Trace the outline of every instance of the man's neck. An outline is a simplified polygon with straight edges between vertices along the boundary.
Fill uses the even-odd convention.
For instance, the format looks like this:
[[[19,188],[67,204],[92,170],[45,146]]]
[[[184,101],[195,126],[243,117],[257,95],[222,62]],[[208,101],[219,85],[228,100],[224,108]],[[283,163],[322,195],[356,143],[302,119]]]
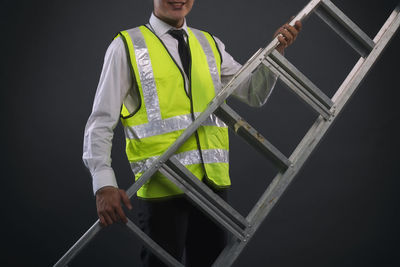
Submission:
[[[160,37],[167,33],[169,30],[174,29],[175,29],[175,27],[167,23],[156,16],[154,15],[156,14],[152,13],[150,19],[149,18],[149,23],[153,31]],[[179,28],[176,29],[183,29],[188,34],[187,30],[186,21],[187,20],[184,20],[183,25]]]
[[[159,19],[171,26],[177,28],[181,28],[184,24],[184,18],[180,20],[176,21],[177,20],[171,20],[167,18],[164,18],[159,16],[155,13],[153,12],[154,15]]]

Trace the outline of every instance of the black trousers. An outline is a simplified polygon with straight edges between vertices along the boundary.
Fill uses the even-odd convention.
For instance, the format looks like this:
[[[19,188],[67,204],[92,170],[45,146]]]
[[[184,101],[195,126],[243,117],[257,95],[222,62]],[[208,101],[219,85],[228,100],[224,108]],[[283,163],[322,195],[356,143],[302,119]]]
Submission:
[[[184,260],[185,266],[193,267],[200,266],[202,267],[211,266],[222,250],[226,246],[227,238],[226,233],[193,204],[184,196],[160,200],[147,200],[139,199],[139,223],[142,230],[146,233],[156,242],[179,261]],[[156,267],[167,266],[148,250],[143,246],[141,253],[141,259],[144,267]],[[219,196],[225,200],[227,199],[227,189],[222,190],[214,190]]]

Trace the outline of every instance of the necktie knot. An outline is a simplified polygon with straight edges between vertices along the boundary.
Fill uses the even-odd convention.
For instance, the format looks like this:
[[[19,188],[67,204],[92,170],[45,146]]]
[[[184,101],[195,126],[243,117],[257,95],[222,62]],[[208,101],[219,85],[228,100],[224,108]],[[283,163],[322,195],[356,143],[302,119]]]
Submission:
[[[170,30],[169,33],[170,35],[179,41],[179,42],[183,40],[184,42],[184,30],[180,29],[182,30]]]

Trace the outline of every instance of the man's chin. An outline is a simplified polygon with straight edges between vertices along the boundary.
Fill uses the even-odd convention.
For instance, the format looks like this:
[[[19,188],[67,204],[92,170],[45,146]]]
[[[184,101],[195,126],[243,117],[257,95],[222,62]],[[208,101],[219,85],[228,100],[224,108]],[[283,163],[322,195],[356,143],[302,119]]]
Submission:
[[[176,22],[183,21],[185,17],[184,14],[186,13],[180,12],[170,12],[170,13],[168,17],[169,20],[172,21]]]
[[[171,17],[171,19],[178,20],[180,20],[184,18],[187,13],[187,12],[184,11],[186,10],[171,10],[169,13]]]

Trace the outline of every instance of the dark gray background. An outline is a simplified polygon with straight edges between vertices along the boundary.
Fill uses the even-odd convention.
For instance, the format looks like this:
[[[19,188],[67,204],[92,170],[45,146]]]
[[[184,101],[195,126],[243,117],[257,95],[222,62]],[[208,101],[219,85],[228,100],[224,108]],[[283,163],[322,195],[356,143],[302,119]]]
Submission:
[[[106,49],[116,32],[147,22],[152,10],[151,1],[1,1],[0,18],[2,28],[1,97],[2,151],[1,155],[2,191],[1,196],[2,254],[0,266],[50,266],[86,231],[96,218],[95,204],[89,175],[81,161],[83,130],[91,108]],[[398,73],[400,36],[397,34],[327,136],[238,260],[235,266],[400,266],[397,254],[400,237],[398,154],[399,145],[397,124],[399,120],[398,102],[399,96]],[[210,31],[224,41],[228,51],[242,64],[260,47],[266,45],[277,28],[300,10],[308,1],[273,0],[231,1],[197,0],[187,22],[192,26]],[[293,47],[286,52],[287,57],[331,97],[359,56],[314,16],[304,22],[304,29]],[[278,84],[267,105],[259,109],[252,109],[234,100],[229,102],[235,109],[288,156],[317,116],[282,85]],[[230,196],[231,204],[245,216],[275,174],[274,168],[233,134],[231,140],[231,170],[233,185]],[[139,242],[118,224],[102,232],[73,262],[70,266],[138,266]],[[375,35],[398,1],[337,0],[333,2],[348,15],[371,37]],[[127,188],[132,182],[133,178],[124,155],[124,140],[120,125],[117,129],[113,151],[113,163],[121,188]],[[207,243],[203,251],[207,254]]]

